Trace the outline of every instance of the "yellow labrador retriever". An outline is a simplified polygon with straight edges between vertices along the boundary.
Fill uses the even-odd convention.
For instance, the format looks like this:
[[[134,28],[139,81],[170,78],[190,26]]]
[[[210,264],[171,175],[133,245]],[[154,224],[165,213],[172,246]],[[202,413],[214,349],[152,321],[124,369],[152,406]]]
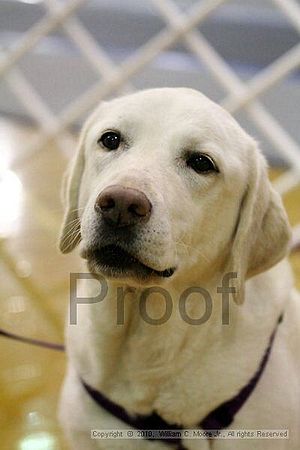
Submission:
[[[223,109],[198,92],[183,88],[163,88],[143,91],[101,104],[87,121],[81,134],[78,150],[68,178],[66,209],[60,243],[63,254],[78,246],[93,279],[86,279],[84,299],[73,294],[67,328],[68,370],[62,394],[60,416],[73,448],[79,450],[106,449],[212,449],[216,450],[247,449],[300,449],[300,300],[294,289],[290,268],[285,258],[290,237],[289,225],[280,199],[268,180],[265,160],[255,143]],[[140,439],[117,439],[117,429],[132,435]],[[215,430],[213,439],[207,439],[210,429]]]

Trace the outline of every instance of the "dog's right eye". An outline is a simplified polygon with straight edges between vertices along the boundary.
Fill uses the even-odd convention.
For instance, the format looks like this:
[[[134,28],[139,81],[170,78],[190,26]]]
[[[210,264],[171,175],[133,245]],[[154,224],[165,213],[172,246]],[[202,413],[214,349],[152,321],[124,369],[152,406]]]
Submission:
[[[121,137],[119,133],[111,131],[108,131],[103,134],[97,142],[100,146],[101,145],[110,150],[116,150],[119,146],[121,141]]]
[[[214,161],[207,155],[200,153],[193,153],[188,156],[188,157],[186,161],[187,166],[191,168],[196,172],[199,174],[206,174],[212,172],[219,172],[219,171]]]

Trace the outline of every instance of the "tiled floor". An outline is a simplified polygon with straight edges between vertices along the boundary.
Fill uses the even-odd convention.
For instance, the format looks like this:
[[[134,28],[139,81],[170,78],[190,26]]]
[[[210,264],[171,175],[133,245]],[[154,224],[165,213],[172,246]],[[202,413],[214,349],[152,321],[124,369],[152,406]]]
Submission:
[[[63,341],[63,327],[68,291],[69,272],[78,270],[78,262],[75,256],[61,256],[57,250],[56,243],[62,212],[59,195],[61,179],[66,163],[65,158],[53,143],[18,165],[18,161],[23,156],[24,146],[33,133],[30,128],[14,124],[3,119],[0,123],[0,212],[0,254],[1,276],[0,303],[0,327],[24,335],[48,340],[59,343]],[[67,448],[56,420],[56,410],[58,394],[65,368],[65,359],[62,353],[39,348],[5,339],[0,337],[0,450],[62,450]],[[300,187],[286,196],[285,201],[292,224],[300,223]],[[297,277],[297,284],[300,289],[300,255],[295,255],[291,258]]]

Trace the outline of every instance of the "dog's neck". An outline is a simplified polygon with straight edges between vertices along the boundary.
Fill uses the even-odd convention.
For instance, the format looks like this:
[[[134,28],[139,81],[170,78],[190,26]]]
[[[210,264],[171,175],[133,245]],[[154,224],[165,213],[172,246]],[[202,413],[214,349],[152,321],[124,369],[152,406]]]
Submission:
[[[68,343],[70,354],[77,371],[84,380],[133,413],[147,414],[155,407],[158,412],[162,408],[162,413],[167,420],[168,412],[161,406],[160,397],[166,395],[172,397],[169,420],[178,421],[178,417],[172,417],[172,411],[183,410],[175,405],[177,401],[183,401],[178,393],[178,389],[189,389],[184,380],[190,380],[192,384],[196,382],[201,394],[201,406],[203,415],[229,395],[234,395],[239,387],[247,383],[250,374],[254,373],[267,344],[270,335],[282,308],[279,304],[270,308],[270,299],[264,299],[258,290],[254,305],[247,304],[242,307],[236,305],[230,300],[229,324],[224,323],[224,311],[226,316],[226,308],[216,287],[221,286],[221,276],[201,283],[194,282],[193,286],[199,286],[210,294],[212,305],[210,317],[203,323],[195,326],[187,322],[186,316],[194,319],[203,317],[207,306],[199,292],[191,295],[185,306],[186,317],[180,311],[180,298],[185,290],[191,287],[191,283],[173,282],[162,286],[168,294],[163,294],[153,289],[146,302],[146,312],[141,310],[141,299],[145,293],[145,288],[124,287],[118,283],[108,283],[108,295],[101,302],[78,307],[78,325],[70,325]],[[225,368],[234,367],[241,350],[249,355],[243,359],[243,366],[236,367],[234,377],[223,376]],[[171,297],[172,309],[170,317],[158,324],[148,323],[166,315],[166,301],[163,295]],[[260,309],[262,322],[255,322],[252,308]],[[260,339],[253,341],[253,326]],[[207,383],[213,383],[215,390],[207,389]],[[184,411],[186,420],[188,411]],[[192,416],[189,422],[194,423]],[[193,398],[193,388],[190,394]]]

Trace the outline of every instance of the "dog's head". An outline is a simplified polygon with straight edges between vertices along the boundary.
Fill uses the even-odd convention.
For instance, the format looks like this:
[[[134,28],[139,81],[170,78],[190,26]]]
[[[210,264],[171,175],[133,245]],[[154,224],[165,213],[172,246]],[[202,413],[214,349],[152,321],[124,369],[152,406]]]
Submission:
[[[88,120],[83,129],[77,153],[70,171],[67,186],[66,212],[59,245],[63,253],[70,252],[80,241],[81,255],[86,259],[92,273],[142,284],[156,283],[182,276],[186,278],[191,274],[206,274],[210,271],[235,271],[238,275],[237,301],[242,301],[244,280],[271,267],[285,255],[290,235],[286,217],[280,198],[268,181],[265,161],[256,144],[223,109],[196,91],[181,88],[177,89],[155,89],[141,92],[101,104]]]

